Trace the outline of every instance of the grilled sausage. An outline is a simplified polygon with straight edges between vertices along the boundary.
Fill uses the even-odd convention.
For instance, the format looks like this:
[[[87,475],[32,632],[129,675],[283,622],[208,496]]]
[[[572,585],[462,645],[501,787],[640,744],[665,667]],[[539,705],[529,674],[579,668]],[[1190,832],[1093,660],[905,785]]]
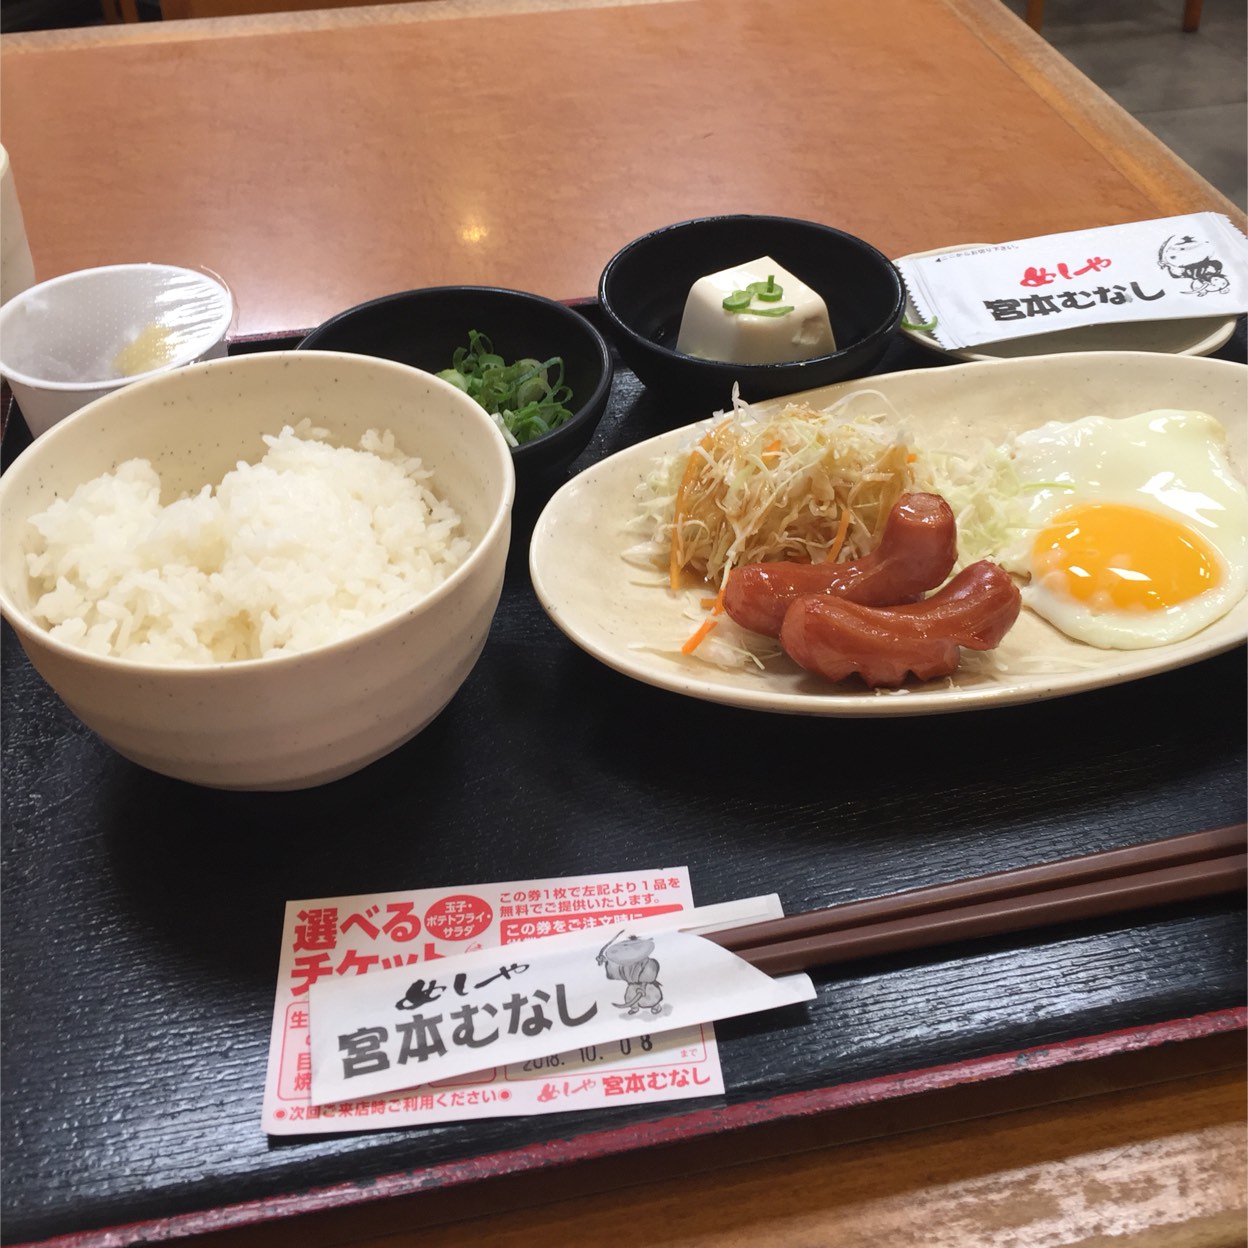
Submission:
[[[731,571],[724,592],[724,609],[735,622],[749,630],[778,637],[789,604],[801,595],[824,594],[875,607],[914,601],[922,593],[943,583],[956,561],[956,521],[948,504],[937,495],[913,493],[902,496],[891,510],[875,550],[860,559],[838,563],[807,564],[782,562],[746,565]]]
[[[842,681],[856,674],[870,687],[901,685],[910,672],[923,681],[951,674],[958,667],[960,646],[976,650],[995,649],[1020,614],[1021,596],[1009,575],[996,564],[982,560],[965,568],[939,592],[920,602],[884,608],[866,606],[826,595],[806,595],[795,600],[786,612],[780,634],[782,647],[800,666],[831,681]]]

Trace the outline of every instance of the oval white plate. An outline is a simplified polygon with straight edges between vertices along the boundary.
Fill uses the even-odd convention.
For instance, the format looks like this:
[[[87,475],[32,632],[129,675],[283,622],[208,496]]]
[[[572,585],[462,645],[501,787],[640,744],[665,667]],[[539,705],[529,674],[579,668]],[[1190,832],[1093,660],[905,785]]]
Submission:
[[[905,322],[917,323],[921,318],[908,296],[901,329],[906,336],[923,346],[951,358],[969,361],[1013,359],[1068,352],[1109,351],[1140,351],[1189,356],[1209,355],[1226,343],[1235,331],[1237,317],[1189,318],[1161,321],[1121,323],[1088,326],[981,345],[974,348],[949,349],[942,346],[930,332],[906,327]],[[915,259],[973,249],[985,244],[964,244],[915,253],[901,259]]]
[[[694,627],[682,613],[683,600],[625,561],[622,553],[638,540],[625,527],[635,514],[634,491],[657,457],[689,448],[695,426],[663,434],[610,457],[571,480],[551,498],[536,525],[530,549],[530,571],[537,596],[555,624],[577,645],[609,666],[641,682],[704,700],[779,713],[856,717],[936,714],[1030,702],[1091,690],[1184,666],[1237,646],[1248,633],[1248,598],[1195,637],[1167,646],[1135,651],[1105,651],[1071,640],[1026,610],[995,655],[1005,675],[962,669],[948,680],[877,693],[847,683],[833,686],[802,671],[784,655],[769,661],[765,670],[722,670],[701,660],[645,647],[678,648]],[[1056,419],[1073,420],[1093,413],[1118,418],[1161,407],[1205,410],[1226,426],[1232,458],[1241,476],[1248,461],[1248,369],[1230,362],[1132,352],[1073,354],[962,365],[876,376],[812,391],[801,397],[823,406],[858,388],[884,393],[919,436],[944,445],[973,446]]]

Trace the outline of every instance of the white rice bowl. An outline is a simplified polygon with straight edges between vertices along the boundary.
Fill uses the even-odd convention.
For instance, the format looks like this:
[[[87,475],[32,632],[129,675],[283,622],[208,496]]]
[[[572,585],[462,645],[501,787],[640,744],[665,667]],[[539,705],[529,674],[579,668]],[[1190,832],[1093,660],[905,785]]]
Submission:
[[[131,386],[86,407],[32,444],[0,480],[0,610],[12,622],[32,662],[77,715],[121,753],[159,772],[222,788],[298,788],[356,771],[419,732],[453,696],[480,654],[501,591],[515,481],[509,451],[487,415],[467,396],[424,372],[388,361],[326,352],[279,352],[215,361]]]

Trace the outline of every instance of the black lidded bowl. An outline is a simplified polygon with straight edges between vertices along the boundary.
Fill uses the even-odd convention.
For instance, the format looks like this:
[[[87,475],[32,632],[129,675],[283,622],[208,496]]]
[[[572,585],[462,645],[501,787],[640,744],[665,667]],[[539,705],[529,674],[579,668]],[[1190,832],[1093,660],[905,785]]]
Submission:
[[[883,355],[900,322],[905,302],[904,286],[896,268],[887,257],[864,240],[822,224],[783,217],[741,214],[699,218],[660,228],[629,243],[609,261],[599,280],[598,300],[623,359],[649,389],[712,409],[728,407],[734,382],[739,383],[742,398],[756,402],[866,375]],[[814,289],[825,301],[838,349],[833,353],[790,363],[740,365],[696,358],[674,350],[689,289],[698,278],[766,255]],[[707,413],[690,413],[690,420]]]
[[[563,358],[566,382],[572,389],[572,418],[552,431],[512,449],[518,491],[533,487],[534,482],[568,466],[585,449],[606,410],[614,367],[608,344],[589,321],[569,306],[534,294],[496,287],[448,286],[416,289],[379,297],[339,313],[309,333],[298,347],[375,356],[407,364],[435,374],[452,366],[456,347],[468,347],[470,329],[485,335],[508,363],[521,358]]]

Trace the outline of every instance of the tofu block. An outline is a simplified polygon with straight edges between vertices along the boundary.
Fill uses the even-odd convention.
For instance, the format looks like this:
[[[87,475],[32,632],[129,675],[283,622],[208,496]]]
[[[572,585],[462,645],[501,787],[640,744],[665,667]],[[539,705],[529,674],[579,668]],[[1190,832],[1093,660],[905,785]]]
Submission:
[[[700,278],[689,290],[677,342],[677,350],[693,357],[742,364],[793,362],[833,352],[836,346],[825,303],[815,291],[765,255],[757,260]],[[770,299],[749,291],[750,285],[766,286],[771,279]],[[726,298],[744,306],[735,311],[723,306]],[[778,299],[774,287],[781,288]]]

